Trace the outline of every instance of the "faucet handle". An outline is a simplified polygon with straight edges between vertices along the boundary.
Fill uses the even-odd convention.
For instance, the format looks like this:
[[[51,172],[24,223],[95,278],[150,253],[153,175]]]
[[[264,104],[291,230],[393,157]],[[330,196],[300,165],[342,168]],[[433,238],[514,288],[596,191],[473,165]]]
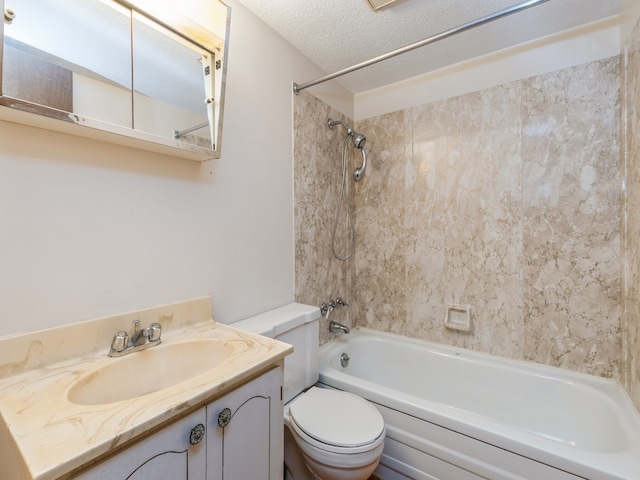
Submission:
[[[159,323],[155,322],[151,324],[149,328],[151,332],[149,339],[151,341],[160,341],[161,337],[162,329],[162,325]]]
[[[335,304],[340,307],[341,306],[347,307],[349,306],[347,302],[342,299],[341,297],[337,297],[335,301]]]
[[[123,331],[118,331],[114,336],[112,340],[111,347],[111,352],[121,352],[126,349],[128,345],[129,339],[127,332]]]
[[[320,308],[321,309],[321,313],[327,320],[334,309],[336,306],[335,302],[333,300],[328,303],[323,303]]]
[[[152,338],[153,332],[151,328],[149,327],[142,329],[142,334],[145,340],[145,342],[150,342]]]

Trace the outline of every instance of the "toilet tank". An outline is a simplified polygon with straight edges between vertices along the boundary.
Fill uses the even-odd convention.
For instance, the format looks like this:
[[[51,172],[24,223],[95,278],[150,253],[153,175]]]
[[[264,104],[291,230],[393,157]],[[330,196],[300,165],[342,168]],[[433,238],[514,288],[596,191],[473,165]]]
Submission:
[[[297,303],[292,303],[231,324],[232,327],[266,336],[293,345],[295,351],[285,358],[283,403],[286,403],[305,389],[315,384],[319,377],[319,325],[320,311],[318,307]]]

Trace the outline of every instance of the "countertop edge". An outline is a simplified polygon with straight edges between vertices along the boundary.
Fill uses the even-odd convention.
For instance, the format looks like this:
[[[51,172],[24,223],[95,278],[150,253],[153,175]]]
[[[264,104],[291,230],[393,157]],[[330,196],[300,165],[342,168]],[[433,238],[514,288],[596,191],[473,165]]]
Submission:
[[[218,376],[207,372],[163,390],[128,401],[119,402],[110,410],[103,405],[96,409],[95,418],[81,419],[82,428],[77,427],[74,432],[90,429],[96,424],[102,425],[100,414],[104,417],[105,429],[111,428],[117,423],[113,420],[121,411],[123,417],[130,418],[123,429],[101,434],[98,440],[74,451],[72,455],[62,452],[58,457],[38,458],[36,443],[28,438],[32,432],[26,425],[18,426],[20,418],[28,418],[31,412],[25,412],[16,408],[11,409],[0,403],[0,426],[8,438],[16,447],[10,459],[23,463],[23,468],[16,468],[14,472],[24,472],[32,480],[49,480],[71,478],[75,474],[95,464],[141,439],[222,396],[274,367],[293,351],[293,347],[282,342],[239,330],[210,320],[198,325],[184,337],[188,340],[198,338],[203,335],[220,336],[226,341],[245,345],[247,349],[236,352]],[[37,410],[42,418],[54,425],[52,432],[67,418],[72,419],[92,409],[84,408],[69,407],[69,415],[50,416],[45,414],[46,407],[38,407],[37,394],[31,404],[23,410]],[[42,374],[47,381],[51,381],[43,369],[17,375],[19,377]],[[88,361],[105,362],[103,354],[89,357]],[[70,442],[74,445],[81,445],[87,439],[77,437]],[[16,390],[24,390],[29,383],[26,379]],[[58,392],[66,392],[63,381],[62,386],[56,385]],[[70,374],[75,368],[71,362],[68,366]],[[17,404],[18,394],[13,394],[12,400]],[[0,383],[7,383],[11,378],[3,378]],[[38,389],[38,381],[34,381],[34,390]],[[22,394],[30,399],[28,391]],[[78,359],[82,362],[88,359]]]

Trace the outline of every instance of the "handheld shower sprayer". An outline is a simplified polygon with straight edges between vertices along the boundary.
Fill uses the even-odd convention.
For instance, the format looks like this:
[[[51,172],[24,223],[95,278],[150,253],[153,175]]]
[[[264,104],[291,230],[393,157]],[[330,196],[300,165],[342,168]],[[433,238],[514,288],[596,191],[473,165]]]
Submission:
[[[353,178],[355,182],[359,182],[364,176],[367,164],[367,154],[364,145],[366,141],[366,137],[361,133],[356,132],[342,121],[336,121],[329,117],[327,124],[328,128],[332,128],[336,125],[341,125],[346,129],[347,137],[350,137],[353,143],[354,147],[360,150],[362,157],[362,162],[361,166],[356,168],[353,174]]]
[[[367,155],[364,145],[366,141],[366,137],[362,134],[357,132],[341,121],[337,121],[329,118],[326,125],[331,129],[336,125],[340,125],[346,129],[346,135],[342,143],[342,177],[340,197],[338,205],[332,233],[332,251],[335,258],[341,261],[349,259],[355,250],[355,229],[352,212],[349,202],[349,198],[348,194],[349,188],[347,180],[347,171],[348,157],[347,153],[349,145],[352,141],[354,147],[360,150],[362,157],[362,164],[353,171],[353,178],[355,182],[359,182],[364,176],[367,164]],[[336,240],[336,233],[343,205],[346,210],[350,236],[347,237],[347,253],[343,255],[339,253]]]
[[[359,182],[364,175],[366,169],[367,163],[367,156],[366,151],[364,145],[366,141],[366,138],[363,134],[354,132],[352,136],[353,142],[355,147],[360,150],[362,157],[362,162],[361,166],[355,169],[353,176],[355,182]]]

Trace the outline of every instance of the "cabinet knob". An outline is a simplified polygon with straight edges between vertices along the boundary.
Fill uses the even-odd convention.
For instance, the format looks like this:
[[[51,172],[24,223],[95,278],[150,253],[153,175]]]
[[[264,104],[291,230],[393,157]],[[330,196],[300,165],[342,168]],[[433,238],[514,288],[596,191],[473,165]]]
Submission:
[[[191,431],[189,440],[191,445],[196,445],[200,443],[203,439],[205,435],[205,426],[202,424],[197,424]]]
[[[219,413],[218,418],[218,425],[223,428],[227,426],[229,423],[231,419],[232,415],[231,411],[229,408],[225,408]]]

